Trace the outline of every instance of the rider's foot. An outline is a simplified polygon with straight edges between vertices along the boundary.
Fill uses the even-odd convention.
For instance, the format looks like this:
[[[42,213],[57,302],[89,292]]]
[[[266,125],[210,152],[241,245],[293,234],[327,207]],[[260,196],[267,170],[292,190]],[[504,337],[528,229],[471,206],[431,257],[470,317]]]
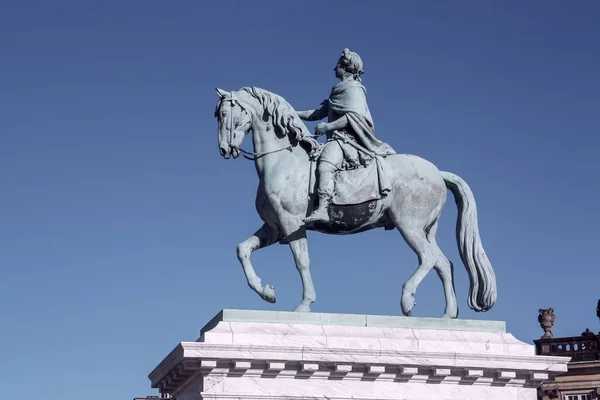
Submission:
[[[304,219],[305,223],[319,222],[328,223],[330,219],[328,209],[332,199],[332,196],[329,191],[319,191],[319,195],[318,208],[314,210],[311,214]]]
[[[329,216],[328,211],[326,207],[320,206],[319,208],[315,210],[307,217],[306,217],[304,221],[305,223],[320,222],[328,223],[329,221]]]

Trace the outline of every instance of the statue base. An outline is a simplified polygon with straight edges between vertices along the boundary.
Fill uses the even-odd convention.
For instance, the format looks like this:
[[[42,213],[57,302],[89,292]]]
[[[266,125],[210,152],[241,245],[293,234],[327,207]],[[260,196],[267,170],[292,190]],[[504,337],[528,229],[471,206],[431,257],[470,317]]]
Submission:
[[[233,310],[223,310],[202,329],[200,338],[194,342],[182,342],[159,364],[149,376],[153,388],[158,388],[164,397],[173,397],[179,400],[214,399],[302,399],[423,400],[427,399],[494,400],[536,400],[537,387],[543,382],[567,370],[568,357],[535,356],[534,346],[520,341],[506,331],[504,322],[380,316]]]

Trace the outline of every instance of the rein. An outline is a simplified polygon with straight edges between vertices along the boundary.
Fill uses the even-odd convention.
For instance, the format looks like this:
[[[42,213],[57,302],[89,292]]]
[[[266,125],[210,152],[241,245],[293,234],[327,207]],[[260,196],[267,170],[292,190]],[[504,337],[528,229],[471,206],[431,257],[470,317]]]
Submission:
[[[243,157],[249,160],[254,161],[260,158],[270,154],[285,150],[291,150],[293,146],[291,145],[278,149],[270,151],[259,153],[251,152],[243,149],[239,147],[231,146],[232,145],[229,146],[237,150],[241,153]]]

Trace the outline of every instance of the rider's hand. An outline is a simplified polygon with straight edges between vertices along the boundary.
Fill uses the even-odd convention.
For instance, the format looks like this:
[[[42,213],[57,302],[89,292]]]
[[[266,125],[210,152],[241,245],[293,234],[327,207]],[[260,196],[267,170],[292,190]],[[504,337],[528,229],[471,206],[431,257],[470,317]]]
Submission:
[[[315,151],[319,148],[320,144],[315,138],[310,137],[306,137],[302,140],[305,142],[309,145],[310,149],[310,153],[314,152]]]
[[[315,134],[317,135],[321,135],[327,132],[328,131],[327,127],[327,123],[319,123],[315,128]]]

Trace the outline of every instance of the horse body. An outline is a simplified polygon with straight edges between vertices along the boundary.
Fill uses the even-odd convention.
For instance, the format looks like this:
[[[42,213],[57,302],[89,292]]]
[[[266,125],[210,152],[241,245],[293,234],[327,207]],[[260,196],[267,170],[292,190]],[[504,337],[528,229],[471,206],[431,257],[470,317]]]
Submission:
[[[307,225],[307,229],[332,234],[354,234],[377,228],[393,229],[396,225],[394,220],[422,219],[426,225],[430,225],[441,210],[446,199],[446,189],[444,181],[436,167],[428,161],[419,157],[408,154],[394,154],[386,157],[383,162],[386,171],[390,178],[391,193],[383,198],[350,205],[330,205],[331,220],[329,224],[316,223]],[[310,214],[310,207],[315,205],[309,202],[308,206]]]
[[[442,281],[446,300],[445,318],[457,318],[458,310],[454,290],[452,265],[439,248],[435,239],[438,221],[446,200],[446,188],[450,189],[455,195],[459,209],[457,237],[460,253],[471,279],[469,306],[477,311],[486,311],[494,305],[496,298],[495,276],[480,243],[474,198],[465,182],[454,174],[439,171],[431,162],[413,155],[399,154],[387,156],[383,162],[392,189],[386,197],[357,204],[330,207],[331,224],[305,225],[304,218],[312,211],[314,200],[310,194],[310,161],[306,151],[300,144],[301,139],[310,135],[289,104],[281,97],[259,88],[245,88],[236,92],[218,91],[221,97],[216,114],[219,119],[219,147],[224,158],[239,154],[244,136],[251,130],[253,134],[255,165],[259,179],[256,202],[257,211],[264,223],[253,235],[238,245],[238,258],[244,270],[249,286],[268,302],[276,302],[273,286],[263,285],[250,262],[251,252],[278,242],[289,244],[303,283],[302,302],[296,307],[296,311],[310,311],[310,305],[316,298],[310,271],[306,229],[332,234],[352,234],[382,227],[389,229],[396,227],[419,258],[419,267],[403,286],[401,306],[404,315],[410,315],[415,302],[414,297],[418,285],[431,269],[435,268]]]

